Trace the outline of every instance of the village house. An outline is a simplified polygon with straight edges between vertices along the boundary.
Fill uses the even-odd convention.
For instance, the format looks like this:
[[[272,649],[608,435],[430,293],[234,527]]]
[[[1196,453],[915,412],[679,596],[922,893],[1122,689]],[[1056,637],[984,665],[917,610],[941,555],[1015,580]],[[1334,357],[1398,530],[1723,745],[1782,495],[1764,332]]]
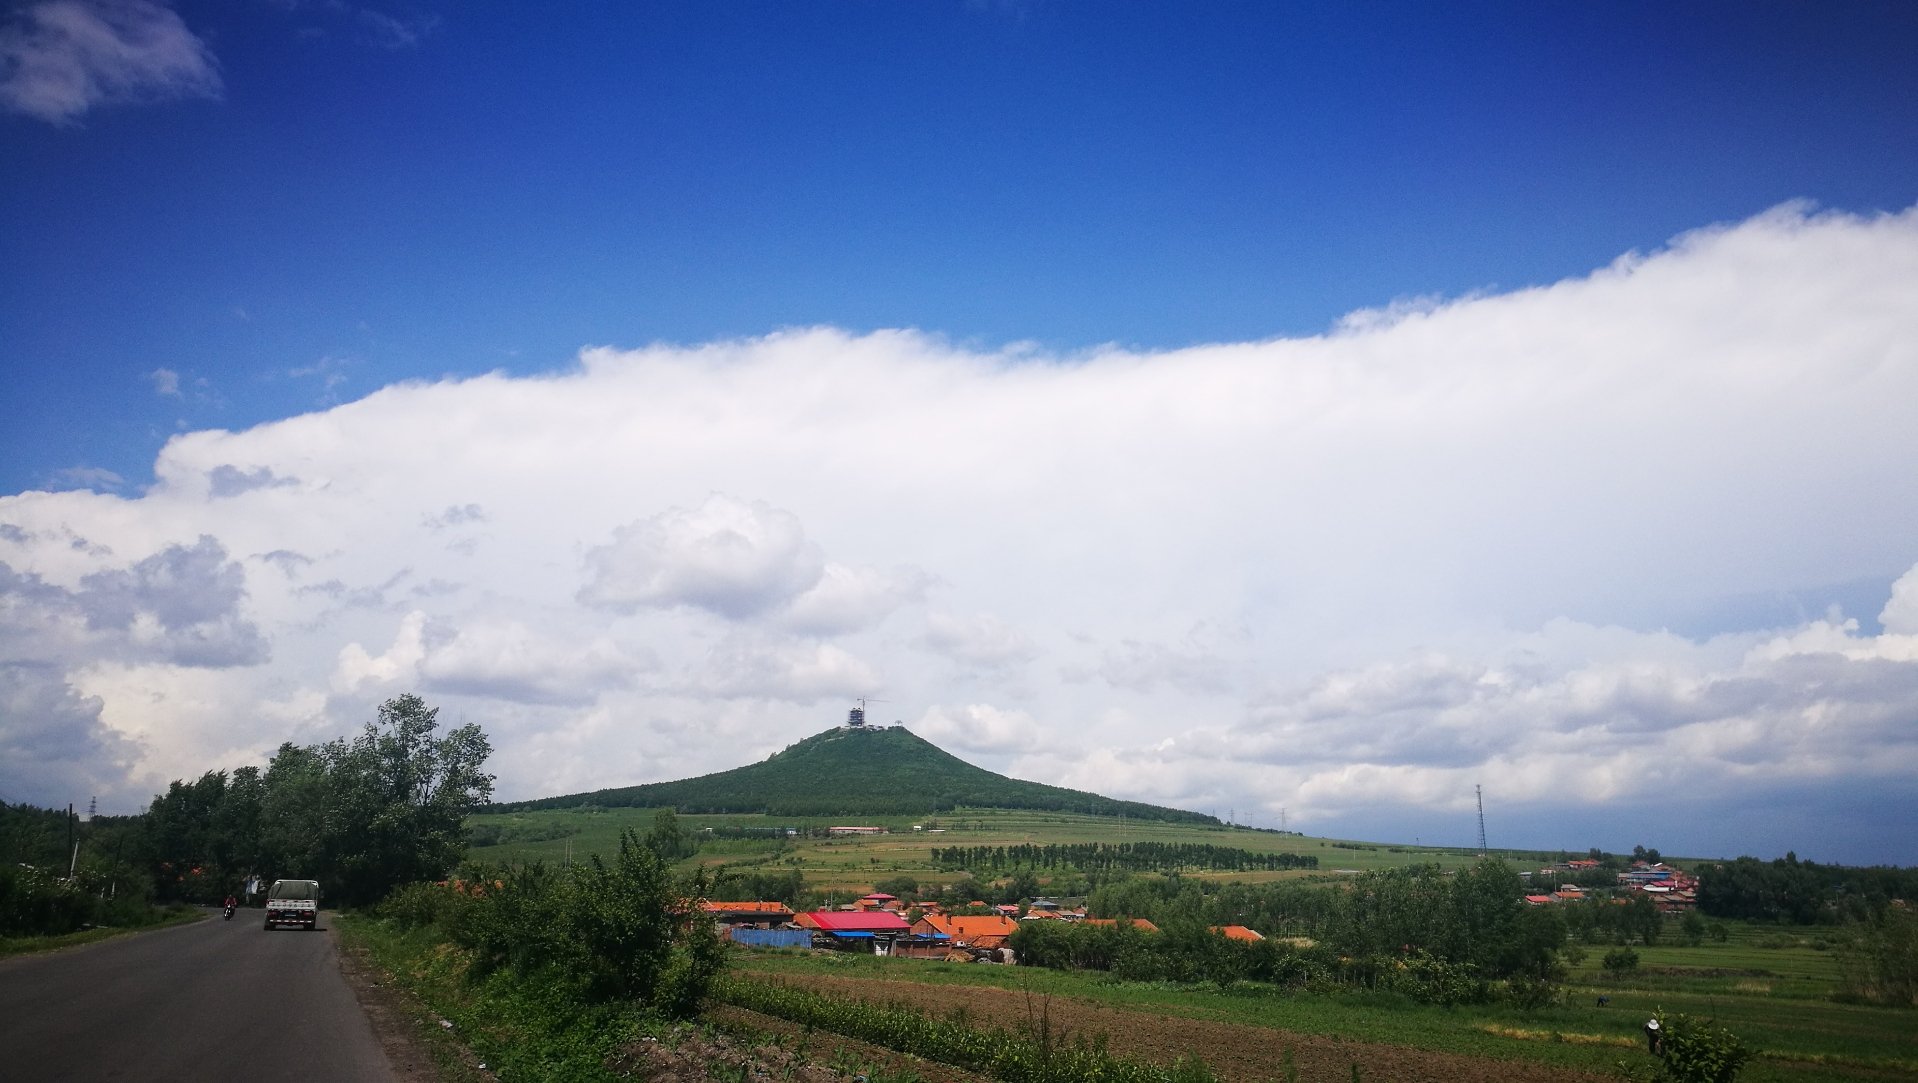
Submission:
[[[1210,926],[1210,931],[1223,935],[1226,939],[1247,942],[1256,942],[1264,939],[1263,935],[1248,927],[1242,925]]]
[[[1154,923],[1146,919],[1139,918],[1095,919],[1087,918],[1085,924],[1093,926],[1111,926],[1123,924],[1132,928],[1145,932],[1156,933],[1160,931]]]
[[[794,912],[783,903],[775,902],[705,902],[701,904],[703,910],[721,925],[767,928],[788,923],[794,919]]]
[[[948,938],[953,946],[989,949],[1004,947],[1018,926],[1013,920],[1002,915],[952,916],[927,914],[911,925],[911,931],[919,936]]]
[[[889,952],[892,941],[910,935],[910,926],[897,914],[882,910],[852,911],[823,910],[798,913],[792,921],[799,927],[814,931],[814,942],[842,949],[884,954]]]

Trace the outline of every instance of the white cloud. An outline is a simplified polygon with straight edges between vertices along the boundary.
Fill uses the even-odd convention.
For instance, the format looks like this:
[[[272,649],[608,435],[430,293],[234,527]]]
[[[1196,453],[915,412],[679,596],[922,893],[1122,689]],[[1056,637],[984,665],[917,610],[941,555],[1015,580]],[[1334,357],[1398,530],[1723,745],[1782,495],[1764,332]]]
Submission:
[[[966,349],[923,334],[809,329],[691,347],[592,348],[567,372],[399,384],[323,411],[234,432],[186,432],[158,456],[153,487],[130,498],[85,491],[0,496],[1,662],[42,675],[35,702],[63,703],[70,771],[91,754],[136,797],[146,777],[216,754],[354,729],[384,696],[417,689],[496,735],[502,797],[533,796],[731,768],[840,720],[852,697],[872,696],[953,748],[1023,777],[1275,822],[1436,837],[1436,822],[1459,824],[1478,782],[1547,846],[1627,821],[1734,847],[1786,849],[1791,831],[1852,835],[1847,802],[1869,793],[1876,823],[1918,829],[1910,726],[1918,610],[1918,430],[1906,416],[1918,386],[1918,211],[1861,218],[1789,207],[1546,287],[1360,313],[1323,336],[1144,353]],[[1883,634],[1860,631],[1819,584],[1881,585]],[[1821,616],[1698,625],[1769,595]],[[142,686],[193,707],[148,708]],[[1895,840],[1878,859],[1918,860]]]
[[[181,397],[179,386],[180,377],[176,371],[165,368],[158,368],[147,374],[148,379],[152,384],[156,394],[165,397]]]
[[[875,690],[878,679],[869,665],[842,647],[803,640],[747,634],[731,634],[720,641],[682,687],[684,694],[778,700],[809,706],[822,701],[848,700]]]
[[[1879,615],[1880,622],[1887,632],[1918,636],[1918,567],[1914,567],[1898,579],[1893,586],[1891,598]]]
[[[72,122],[99,105],[220,97],[221,83],[212,52],[171,9],[149,0],[42,0],[22,8],[0,31],[0,102],[8,109],[57,124]]]
[[[425,612],[414,610],[405,616],[391,645],[376,657],[358,642],[349,643],[339,651],[331,684],[335,690],[344,693],[356,693],[367,686],[405,691],[419,680],[419,667],[426,657],[424,634],[427,619]]]
[[[807,541],[797,517],[757,501],[749,504],[715,492],[697,509],[674,508],[650,519],[617,528],[612,544],[594,549],[586,556],[591,575],[579,598],[588,604],[628,612],[642,608],[688,606],[735,619],[747,618],[790,603],[820,582],[825,566],[817,546]]]
[[[1031,751],[1041,746],[1042,726],[1036,719],[1022,710],[1005,710],[989,704],[969,704],[955,707],[933,706],[912,726],[914,732],[951,751],[1004,755]]]
[[[1016,628],[988,614],[964,616],[935,611],[927,614],[925,634],[918,641],[924,648],[966,666],[989,670],[1004,670],[1024,664],[1038,655],[1030,638]]]
[[[431,648],[418,662],[420,679],[428,693],[448,693],[532,703],[586,705],[594,703],[603,692],[630,684],[639,673],[656,668],[656,661],[645,657],[634,658],[609,637],[601,635],[584,642],[539,632],[518,620],[483,617],[453,629],[446,641]]]
[[[109,469],[80,465],[58,471],[52,480],[55,487],[65,489],[117,490],[125,486],[125,479]]]
[[[931,578],[916,569],[900,567],[890,571],[826,563],[817,582],[788,603],[781,618],[785,626],[802,634],[825,635],[845,634],[874,626],[903,606],[922,600]]]

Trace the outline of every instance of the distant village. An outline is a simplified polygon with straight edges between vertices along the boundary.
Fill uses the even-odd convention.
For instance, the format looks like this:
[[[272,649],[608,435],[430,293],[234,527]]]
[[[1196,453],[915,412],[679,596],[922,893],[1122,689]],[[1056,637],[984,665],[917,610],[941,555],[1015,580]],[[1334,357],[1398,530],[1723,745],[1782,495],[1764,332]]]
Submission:
[[[992,905],[979,899],[951,912],[936,901],[903,899],[885,892],[874,892],[841,906],[797,912],[778,902],[720,901],[702,903],[705,910],[732,942],[751,947],[824,949],[941,961],[1009,964],[1017,962],[1009,940],[1024,922],[1053,921],[1109,926],[1124,923],[1146,934],[1160,931],[1154,923],[1145,919],[1092,917],[1083,903],[1039,897],[1020,903]],[[1522,900],[1529,906],[1626,905],[1641,897],[1651,900],[1662,914],[1687,914],[1696,906],[1697,879],[1659,861],[1636,860],[1604,888],[1592,887],[1592,881],[1604,875],[1599,860],[1563,861],[1519,876],[1534,886],[1552,884],[1551,891],[1526,894]],[[1229,940],[1264,941],[1265,934],[1243,925],[1211,926],[1211,931]],[[834,835],[879,834],[886,830],[878,827],[833,827]]]

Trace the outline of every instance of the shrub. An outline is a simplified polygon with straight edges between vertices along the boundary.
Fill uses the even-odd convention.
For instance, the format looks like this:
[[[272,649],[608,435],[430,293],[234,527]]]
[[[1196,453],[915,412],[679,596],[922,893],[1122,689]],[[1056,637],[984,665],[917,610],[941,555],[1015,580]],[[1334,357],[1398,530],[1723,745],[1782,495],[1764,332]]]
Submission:
[[[374,909],[377,916],[390,920],[403,928],[420,928],[434,925],[451,927],[454,911],[464,899],[463,895],[445,885],[417,881],[397,889]]]
[[[688,894],[673,884],[663,856],[629,830],[622,834],[618,856],[610,865],[595,855],[589,863],[560,871],[536,862],[497,872],[480,870],[470,878],[483,889],[445,912],[453,940],[473,950],[476,976],[507,968],[523,975],[545,973],[587,1002],[627,1001],[668,1016],[690,1016],[725,962],[725,945],[697,903],[704,884],[696,880]],[[414,914],[425,907],[411,897],[401,904],[402,913]]]
[[[1666,1014],[1661,1008],[1653,1015],[1659,1026],[1660,1035],[1655,1053],[1660,1062],[1659,1080],[1671,1083],[1733,1083],[1752,1053],[1733,1033],[1711,1021],[1696,1020],[1681,1013]]]
[[[1621,946],[1608,951],[1602,959],[1602,966],[1605,971],[1616,974],[1634,971],[1639,967],[1639,956],[1633,949]]]

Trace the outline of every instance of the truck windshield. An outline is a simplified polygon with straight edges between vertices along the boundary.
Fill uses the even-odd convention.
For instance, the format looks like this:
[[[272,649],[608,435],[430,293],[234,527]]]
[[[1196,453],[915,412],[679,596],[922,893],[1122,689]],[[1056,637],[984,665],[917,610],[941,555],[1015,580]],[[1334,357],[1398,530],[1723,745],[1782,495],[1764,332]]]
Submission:
[[[272,886],[269,893],[269,899],[304,900],[312,900],[316,897],[317,883],[312,881],[277,881]]]

